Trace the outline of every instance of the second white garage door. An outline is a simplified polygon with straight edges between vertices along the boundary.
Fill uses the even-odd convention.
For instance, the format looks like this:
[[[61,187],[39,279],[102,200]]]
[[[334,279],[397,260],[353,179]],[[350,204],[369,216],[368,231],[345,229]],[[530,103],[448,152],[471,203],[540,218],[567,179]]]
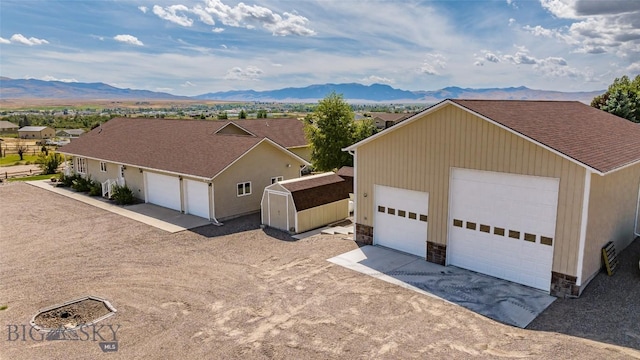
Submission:
[[[375,244],[395,249],[422,257],[426,257],[426,248],[428,224],[428,205],[429,197],[428,193],[386,186],[376,185],[375,189],[374,228],[374,240]]]
[[[450,264],[547,291],[550,289],[558,195],[559,179],[463,169],[453,169],[451,174],[449,235],[447,259]]]
[[[147,202],[179,211],[181,211],[180,188],[180,182],[178,176],[170,176],[149,172],[145,172],[146,182],[146,188]]]
[[[209,203],[210,205],[209,187],[208,183],[187,179],[183,180],[184,187],[185,209],[185,213],[209,219]]]

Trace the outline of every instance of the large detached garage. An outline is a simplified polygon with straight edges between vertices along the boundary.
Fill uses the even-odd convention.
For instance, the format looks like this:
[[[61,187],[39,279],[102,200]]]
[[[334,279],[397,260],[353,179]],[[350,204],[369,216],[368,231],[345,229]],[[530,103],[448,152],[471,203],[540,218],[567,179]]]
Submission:
[[[267,226],[294,233],[299,233],[314,229],[349,217],[349,193],[351,189],[349,185],[344,179],[332,172],[305,177],[277,182],[265,188],[262,196],[261,209],[262,224]]]
[[[640,234],[640,127],[634,123],[578,102],[549,101],[445,100],[395,126],[347,148],[354,155],[356,240],[417,255],[437,264],[456,266],[533,287],[560,297],[577,297],[602,267],[601,248],[611,240],[620,252]]]

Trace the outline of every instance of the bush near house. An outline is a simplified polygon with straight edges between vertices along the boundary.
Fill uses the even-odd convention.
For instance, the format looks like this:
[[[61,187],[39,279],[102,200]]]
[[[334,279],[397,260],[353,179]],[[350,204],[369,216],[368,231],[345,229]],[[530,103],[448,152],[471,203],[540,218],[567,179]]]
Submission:
[[[114,185],[113,192],[111,198],[118,205],[128,205],[134,203],[135,199],[132,190],[126,186]]]
[[[35,162],[37,163],[42,170],[44,174],[55,174],[58,168],[64,161],[63,156],[57,153],[51,152],[53,153],[47,153],[43,152],[38,155],[38,157]]]
[[[90,177],[84,178],[79,176],[78,178],[72,181],[72,183],[71,188],[79,192],[89,192],[91,188],[91,186],[93,182]]]
[[[69,176],[62,174],[60,174],[58,182],[58,186],[65,187],[70,187],[72,186],[74,181],[80,178],[80,175],[76,174],[70,175]]]

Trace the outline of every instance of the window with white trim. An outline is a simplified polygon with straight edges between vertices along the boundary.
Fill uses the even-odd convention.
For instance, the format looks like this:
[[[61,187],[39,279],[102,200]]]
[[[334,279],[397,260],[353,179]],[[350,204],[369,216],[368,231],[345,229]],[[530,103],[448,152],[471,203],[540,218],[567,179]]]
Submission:
[[[283,181],[283,176],[279,176],[275,177],[272,177],[271,180],[271,184],[275,184],[274,183]]]
[[[78,157],[77,159],[76,157],[76,170],[78,173],[85,174],[87,173],[87,159]]]
[[[100,171],[103,172],[107,172],[107,166],[106,162],[102,162],[101,160],[100,165]]]
[[[251,193],[251,183],[250,181],[248,182],[238,183],[237,186],[237,196],[243,196],[250,195]]]

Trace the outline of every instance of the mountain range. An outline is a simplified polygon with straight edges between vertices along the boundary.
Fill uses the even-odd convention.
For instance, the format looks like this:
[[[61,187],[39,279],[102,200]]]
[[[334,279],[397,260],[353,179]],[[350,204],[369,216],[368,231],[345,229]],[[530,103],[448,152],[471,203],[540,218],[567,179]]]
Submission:
[[[448,87],[433,91],[411,91],[399,89],[383,84],[364,85],[356,83],[311,85],[304,87],[292,87],[267,91],[241,90],[208,93],[191,97],[174,95],[163,92],[119,88],[103,83],[91,83],[48,81],[33,79],[12,79],[0,76],[0,99],[25,99],[29,98],[52,99],[118,99],[191,100],[253,101],[264,102],[315,102],[333,91],[342,95],[350,102],[367,102],[430,103],[449,98],[482,99],[547,100],[575,100],[588,103],[596,96],[602,94],[605,90],[586,92],[566,92],[531,89],[523,86],[502,88],[482,88],[478,89],[454,87]]]

